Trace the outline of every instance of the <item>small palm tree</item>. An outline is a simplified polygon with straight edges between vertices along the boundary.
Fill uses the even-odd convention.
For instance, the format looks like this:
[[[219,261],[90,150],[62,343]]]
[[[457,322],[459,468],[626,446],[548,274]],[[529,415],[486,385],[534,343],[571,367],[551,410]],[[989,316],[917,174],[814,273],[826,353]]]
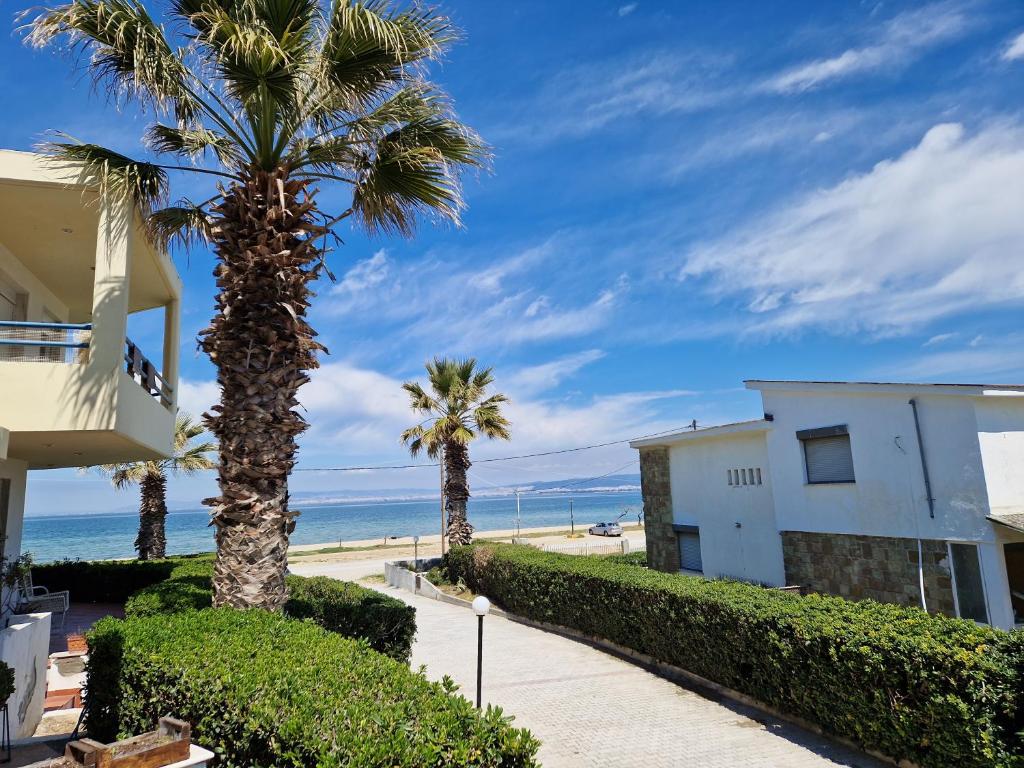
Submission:
[[[510,440],[509,422],[501,412],[501,404],[508,402],[507,396],[500,393],[487,396],[487,389],[494,381],[491,368],[476,370],[476,359],[457,360],[437,358],[426,364],[430,389],[430,394],[418,382],[405,382],[402,387],[409,394],[411,407],[416,413],[426,416],[424,421],[404,431],[401,438],[414,457],[424,450],[430,458],[443,460],[444,469],[444,489],[449,545],[470,544],[473,528],[467,517],[467,503],[470,496],[467,473],[470,466],[469,445],[479,434],[492,439]]]
[[[217,463],[206,454],[216,451],[217,445],[212,442],[192,443],[206,431],[202,424],[196,423],[188,414],[179,414],[176,420],[173,450],[172,456],[167,459],[103,465],[99,469],[110,476],[115,487],[122,489],[135,484],[139,484],[141,493],[139,531],[135,546],[140,560],[160,559],[166,556],[165,520],[167,515],[166,498],[167,473],[178,475],[191,475],[197,472],[215,468]]]
[[[157,118],[144,137],[156,160],[139,161],[99,145],[65,138],[45,146],[56,159],[84,168],[107,193],[136,203],[156,243],[210,241],[216,260],[216,313],[199,341],[216,368],[221,400],[203,419],[220,444],[219,495],[209,499],[218,549],[213,578],[214,604],[280,610],[288,598],[285,580],[288,542],[296,514],[288,508],[288,478],[296,461],[297,437],[309,426],[297,410],[297,394],[323,350],[305,316],[330,243],[340,242],[334,231],[344,219],[371,233],[394,232],[410,236],[420,215],[458,222],[463,203],[459,180],[462,170],[484,164],[489,152],[478,136],[454,117],[447,99],[425,76],[427,62],[438,58],[459,35],[448,18],[421,4],[378,0],[188,0],[166,2],[169,30],[157,23],[140,0],[72,0],[31,14],[28,41],[41,46],[60,40],[83,56],[97,85],[118,100],[133,101]],[[219,183],[207,201],[168,203],[171,172],[198,173]],[[350,197],[340,211],[325,212],[317,199],[317,185],[347,185]]]

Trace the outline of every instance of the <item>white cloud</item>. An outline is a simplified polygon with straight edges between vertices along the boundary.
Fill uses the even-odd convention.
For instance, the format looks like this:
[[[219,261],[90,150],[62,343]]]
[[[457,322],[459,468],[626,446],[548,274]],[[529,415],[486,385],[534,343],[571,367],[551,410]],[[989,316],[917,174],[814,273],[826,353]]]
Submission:
[[[1003,336],[996,340],[977,344],[971,343],[963,347],[930,353],[908,358],[896,365],[889,366],[876,372],[878,376],[905,380],[928,381],[945,381],[965,383],[1024,383],[1024,335],[1017,333]]]
[[[638,7],[638,3],[634,2],[623,5],[619,7],[617,12],[619,17],[624,17],[629,15],[635,11]]]
[[[719,79],[731,62],[728,57],[703,52],[651,51],[642,56],[614,57],[575,66],[557,73],[536,90],[536,95],[516,106],[506,105],[499,125],[488,128],[485,133],[495,142],[520,141],[536,144],[589,135],[621,121],[643,115],[659,117],[668,115],[700,112],[723,103],[737,92],[737,88],[720,83]]]
[[[390,261],[385,250],[381,249],[374,253],[371,258],[360,261],[346,273],[340,283],[332,288],[331,294],[338,296],[351,297],[378,286],[386,280],[390,272]]]
[[[938,345],[956,338],[958,334],[954,333],[941,333],[931,337],[921,346],[928,347]]]
[[[483,268],[481,254],[438,257],[431,255],[401,264],[393,264],[388,279],[349,295],[329,298],[320,309],[334,315],[344,314],[353,325],[371,320],[377,334],[385,323],[393,324],[395,336],[401,336],[407,347],[414,343],[423,344],[423,354],[435,354],[439,349],[451,354],[476,354],[498,347],[584,336],[609,324],[622,296],[630,289],[625,275],[612,279],[611,285],[583,286],[567,272],[554,269],[571,253],[578,256],[578,244],[569,236],[558,235],[502,258],[495,258]]]
[[[596,348],[564,356],[549,362],[522,368],[507,378],[509,390],[517,394],[531,394],[547,391],[557,386],[564,380],[572,376],[584,367],[604,357],[606,353]]]
[[[718,297],[741,296],[761,331],[778,333],[814,326],[848,332],[865,330],[878,334],[900,333],[938,318],[983,307],[1024,302],[1024,220],[1019,205],[1024,196],[1024,129],[1018,124],[993,125],[969,138],[960,125],[944,124],[931,128],[917,146],[835,186],[815,192],[720,239],[690,251],[680,278],[704,278],[710,291]]]
[[[589,397],[578,401],[537,399],[536,395],[603,356],[599,350],[589,350],[525,369],[497,369],[495,389],[513,396],[505,410],[512,423],[513,440],[509,443],[481,441],[474,445],[473,456],[481,458],[542,451],[600,443],[663,431],[688,420],[690,413],[666,421],[659,416],[660,408],[678,398],[692,398],[700,393],[683,390],[625,392]],[[398,438],[403,430],[417,421],[398,377],[347,362],[333,362],[311,372],[311,382],[300,389],[299,399],[310,429],[300,437],[300,465],[304,468],[401,463],[408,457]],[[480,474],[499,482],[595,475],[636,457],[625,444],[598,451],[506,463],[481,465]],[[316,489],[429,487],[436,474],[424,469],[340,474],[298,472],[292,476],[291,485],[295,491]],[[198,410],[198,403],[209,404],[216,395],[216,384],[208,381],[183,383],[183,392]],[[423,381],[426,375],[419,371],[412,378]]]
[[[826,111],[816,110],[780,111],[763,114],[763,110],[741,121],[730,118],[728,122],[713,127],[708,138],[694,146],[689,141],[681,157],[672,167],[673,174],[677,175],[695,168],[728,162],[747,157],[777,151],[782,146],[790,157],[802,151],[818,151],[815,145],[862,130],[866,117],[862,111],[844,109]],[[665,165],[664,159],[659,157],[659,165]]]
[[[927,49],[961,36],[971,24],[967,15],[957,3],[938,3],[915,10],[902,13],[892,18],[879,29],[874,41],[861,47],[850,48],[835,56],[812,61],[787,70],[771,78],[763,84],[762,89],[779,93],[794,93],[810,90],[832,81],[867,72],[890,71],[900,68],[923,53]]]
[[[215,381],[194,381],[180,378],[178,389],[178,406],[180,411],[190,414],[197,419],[213,405],[220,401],[220,389]]]
[[[1005,61],[1014,61],[1024,59],[1024,31],[1015,37],[1007,46],[1000,57]]]

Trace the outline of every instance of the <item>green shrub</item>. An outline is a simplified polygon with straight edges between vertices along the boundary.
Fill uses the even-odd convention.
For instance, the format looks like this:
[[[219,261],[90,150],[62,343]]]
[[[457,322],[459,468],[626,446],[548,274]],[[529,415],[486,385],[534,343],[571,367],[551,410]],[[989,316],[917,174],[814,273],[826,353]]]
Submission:
[[[123,603],[131,595],[137,591],[167,579],[176,566],[184,562],[212,562],[212,555],[200,555],[146,561],[132,560],[89,561],[67,560],[33,566],[32,573],[34,584],[47,587],[50,591],[69,590],[72,602]]]
[[[450,578],[462,578],[476,592],[486,595],[511,612],[607,639],[744,693],[782,711],[799,716],[872,749],[925,766],[1024,766],[1024,743],[1017,732],[1022,727],[1024,646],[1022,632],[1008,633],[910,608],[817,595],[804,597],[745,584],[663,573],[594,557],[573,557],[508,544],[453,548],[446,560]]]
[[[5,705],[10,697],[14,693],[16,686],[16,679],[14,669],[5,662],[0,661],[0,706]]]
[[[299,619],[308,619],[328,630],[352,638],[365,639],[373,649],[401,661],[408,662],[416,629],[414,608],[393,598],[355,584],[322,577],[308,578],[290,574],[286,580],[291,597],[285,607],[286,615]],[[209,608],[212,601],[212,561],[195,559],[178,561],[166,580],[142,589],[125,602],[125,617],[137,617]]]
[[[143,588],[127,599],[125,603],[125,613],[126,617],[145,616],[189,610],[199,610],[210,607],[212,603],[212,588],[211,583],[213,564],[210,560],[195,560],[176,563],[164,580]]]
[[[366,639],[373,649],[401,661],[408,662],[416,629],[414,608],[401,601],[350,582],[344,582],[324,577],[302,577],[293,575],[286,578],[290,597],[285,607],[286,615],[299,619],[309,619],[326,629],[349,637]]]
[[[607,555],[602,558],[607,561],[615,563],[622,564],[645,567],[647,566],[647,552],[642,550],[625,554]]]
[[[479,766],[534,766],[538,742],[525,730],[512,728],[498,708],[477,712],[465,698],[454,696],[451,682],[433,683],[403,665],[368,649],[365,644],[338,636],[311,624],[260,611],[210,609],[124,620],[104,619],[90,631],[86,715],[90,736],[105,741],[150,729],[156,718],[170,711],[192,724],[195,741],[216,752],[222,768],[303,767],[331,768]]]

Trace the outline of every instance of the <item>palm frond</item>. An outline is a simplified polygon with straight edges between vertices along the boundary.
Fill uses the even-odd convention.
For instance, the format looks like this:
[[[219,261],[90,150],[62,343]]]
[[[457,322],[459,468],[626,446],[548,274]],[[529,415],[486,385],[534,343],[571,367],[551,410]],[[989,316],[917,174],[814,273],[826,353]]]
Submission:
[[[323,75],[328,86],[342,96],[352,112],[359,111],[395,85],[409,78],[411,65],[436,56],[459,36],[449,19],[426,7],[415,6],[400,10],[388,2],[377,1],[333,0],[322,44],[318,69]]]
[[[178,204],[153,211],[146,219],[146,227],[151,241],[163,250],[167,250],[172,243],[177,243],[187,250],[197,243],[210,241],[212,237],[212,227],[209,215],[204,209],[187,199],[182,199]]]
[[[242,147],[224,134],[201,126],[194,128],[185,128],[169,126],[157,123],[152,125],[147,129],[145,140],[147,146],[157,153],[173,154],[193,160],[201,157],[210,150],[225,167],[235,168],[240,164]]]
[[[468,445],[480,434],[492,439],[510,439],[510,422],[501,412],[501,405],[509,400],[503,393],[486,394],[486,389],[494,381],[492,368],[478,370],[475,358],[457,359],[438,357],[426,363],[432,396],[417,382],[406,382],[401,386],[410,396],[410,404],[416,412],[430,414],[427,421],[409,428],[402,433],[402,442],[408,445],[414,456],[425,447],[434,446],[436,456],[447,441]]]
[[[118,198],[129,200],[145,213],[151,212],[153,208],[166,200],[168,191],[168,180],[164,170],[153,163],[136,161],[124,155],[98,145],[79,142],[71,137],[63,137],[71,140],[64,142],[46,142],[40,146],[40,150],[49,156],[53,163],[64,166],[70,166],[81,169],[85,181],[98,185],[102,191]]]
[[[414,232],[417,215],[438,217],[459,224],[461,210],[464,206],[458,175],[463,167],[483,165],[488,155],[488,149],[473,133],[453,121],[438,118],[399,127],[375,143],[375,153],[365,155],[357,166],[358,176],[353,198],[353,208],[364,228],[371,232],[396,232],[408,236]]]
[[[96,83],[104,87],[115,97],[130,97],[149,104],[162,111],[170,110],[180,119],[193,119],[201,107],[186,86],[187,72],[180,57],[170,46],[161,27],[151,18],[143,5],[135,0],[74,0],[68,3],[39,11],[25,26],[29,42],[38,47],[46,46],[59,37],[66,37],[70,49],[82,49],[91,53],[90,71]]]

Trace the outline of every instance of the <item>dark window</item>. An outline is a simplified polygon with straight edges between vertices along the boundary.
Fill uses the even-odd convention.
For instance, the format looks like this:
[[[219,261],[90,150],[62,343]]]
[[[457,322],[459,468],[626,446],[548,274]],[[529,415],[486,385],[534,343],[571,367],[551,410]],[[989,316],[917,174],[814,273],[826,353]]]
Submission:
[[[853,483],[855,479],[850,438],[845,427],[833,427],[820,430],[807,430],[796,434],[801,440],[804,452],[807,482],[811,484],[844,483]]]
[[[989,620],[977,546],[973,544],[949,543],[954,584],[957,601],[958,615],[963,618],[987,624]]]
[[[702,572],[703,569],[702,564],[699,531],[694,530],[693,531],[681,532],[677,533],[680,558],[680,565],[681,569],[689,571]]]
[[[1004,545],[1004,553],[1015,623],[1024,625],[1024,543],[1009,543]]]

